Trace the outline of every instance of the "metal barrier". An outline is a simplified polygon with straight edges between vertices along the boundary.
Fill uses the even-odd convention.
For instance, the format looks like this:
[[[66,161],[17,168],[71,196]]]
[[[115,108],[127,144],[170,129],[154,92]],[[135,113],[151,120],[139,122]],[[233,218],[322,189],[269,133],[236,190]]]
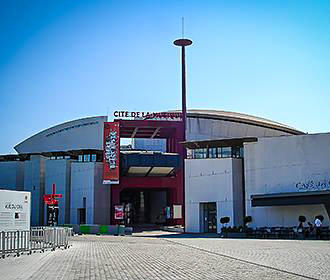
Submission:
[[[62,248],[66,249],[70,246],[69,241],[69,237],[73,234],[72,228],[50,227],[37,227],[27,231],[10,231],[6,232],[4,231],[0,232],[0,253],[2,258],[5,258],[6,255],[15,254],[18,256],[23,253],[31,254],[36,251],[40,251],[43,252],[47,249],[55,250],[57,248]]]

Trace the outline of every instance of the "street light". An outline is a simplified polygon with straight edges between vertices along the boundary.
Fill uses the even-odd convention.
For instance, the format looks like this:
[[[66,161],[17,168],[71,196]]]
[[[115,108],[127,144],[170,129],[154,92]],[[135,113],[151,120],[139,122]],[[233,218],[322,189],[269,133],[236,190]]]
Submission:
[[[187,116],[186,103],[186,82],[185,61],[185,47],[191,45],[192,41],[188,39],[185,39],[181,38],[183,39],[178,39],[174,41],[174,45],[181,47],[182,51],[182,111],[183,133],[183,141],[186,141],[186,120]],[[185,205],[185,167],[184,163],[186,155],[185,149],[183,153],[182,174],[182,183],[183,189],[182,187],[183,203],[183,213],[185,213],[185,209],[184,211]],[[183,215],[183,225],[185,229],[185,215]]]
[[[174,41],[174,45],[179,46],[181,47],[182,51],[182,117],[184,132],[184,137],[183,141],[187,140],[186,139],[186,113],[187,115],[186,108],[186,81],[185,62],[185,47],[191,45],[192,43],[192,41],[188,39],[178,39]]]

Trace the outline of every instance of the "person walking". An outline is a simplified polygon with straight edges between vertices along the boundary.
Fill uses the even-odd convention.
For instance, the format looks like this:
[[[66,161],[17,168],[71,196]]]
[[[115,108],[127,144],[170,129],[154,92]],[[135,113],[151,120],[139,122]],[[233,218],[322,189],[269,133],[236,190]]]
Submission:
[[[315,221],[314,221],[316,232],[316,238],[319,239],[321,238],[321,229],[322,223],[320,219],[318,218],[320,217],[315,217]]]

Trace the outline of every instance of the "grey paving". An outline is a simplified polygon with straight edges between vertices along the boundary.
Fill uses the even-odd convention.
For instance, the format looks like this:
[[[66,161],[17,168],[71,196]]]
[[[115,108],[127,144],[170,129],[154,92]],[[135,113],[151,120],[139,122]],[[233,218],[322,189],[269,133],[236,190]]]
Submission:
[[[0,260],[0,279],[107,279],[330,279],[330,242],[320,241],[236,240],[213,238],[200,238],[190,235],[164,235],[164,232],[155,232],[150,234],[143,233],[135,236],[127,237],[103,236],[84,236],[74,237],[72,241],[73,245],[69,250],[58,250],[54,252],[37,253],[30,256],[13,257]]]

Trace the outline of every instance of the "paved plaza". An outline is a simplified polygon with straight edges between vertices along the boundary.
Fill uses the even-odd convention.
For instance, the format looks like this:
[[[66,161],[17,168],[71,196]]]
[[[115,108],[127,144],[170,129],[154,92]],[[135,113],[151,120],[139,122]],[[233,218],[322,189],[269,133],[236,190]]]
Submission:
[[[168,234],[164,232],[139,233],[132,236],[95,236],[89,235],[72,237],[72,248],[65,250],[48,251],[44,253],[36,253],[30,256],[10,257],[0,261],[0,279],[8,280],[13,279],[154,279],[330,279],[330,241],[266,240],[222,239],[195,235],[181,234]]]

